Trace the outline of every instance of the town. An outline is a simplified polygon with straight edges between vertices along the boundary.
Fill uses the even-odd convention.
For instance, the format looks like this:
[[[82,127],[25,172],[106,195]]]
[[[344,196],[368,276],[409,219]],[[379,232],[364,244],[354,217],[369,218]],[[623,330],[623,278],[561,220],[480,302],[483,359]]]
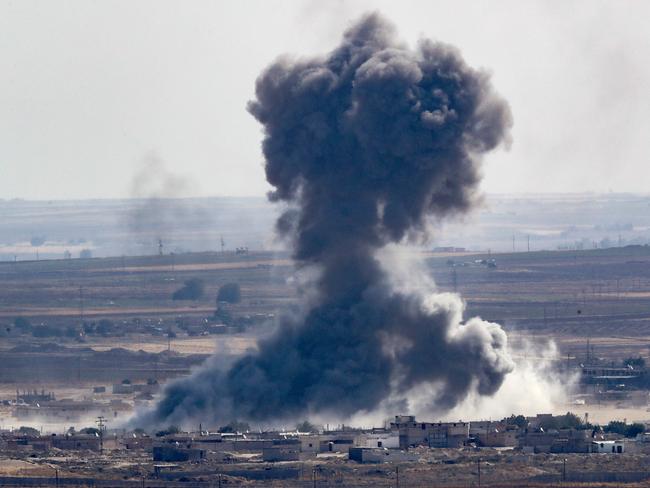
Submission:
[[[129,486],[128,481],[146,486],[163,486],[174,481],[194,482],[199,486],[214,486],[216,482],[234,486],[248,486],[250,482],[283,482],[282,486],[300,486],[301,481],[310,480],[322,486],[337,480],[360,486],[396,486],[395,476],[400,472],[404,486],[416,486],[408,478],[435,480],[435,486],[459,486],[463,483],[482,483],[507,482],[524,486],[528,483],[581,482],[629,482],[648,478],[648,465],[644,461],[650,453],[650,431],[645,424],[613,421],[605,425],[594,425],[572,413],[563,415],[541,414],[531,417],[515,415],[499,420],[440,422],[421,421],[412,416],[397,415],[380,428],[356,428],[352,426],[320,427],[304,421],[287,430],[253,431],[247,423],[234,421],[214,430],[199,426],[195,432],[185,432],[174,426],[155,432],[110,428],[110,420],[100,415],[91,426],[77,430],[70,428],[64,432],[50,433],[26,426],[0,432],[0,456],[3,466],[12,466],[19,477],[3,474],[0,478],[1,485],[40,486],[59,486],[85,484],[92,486]]]

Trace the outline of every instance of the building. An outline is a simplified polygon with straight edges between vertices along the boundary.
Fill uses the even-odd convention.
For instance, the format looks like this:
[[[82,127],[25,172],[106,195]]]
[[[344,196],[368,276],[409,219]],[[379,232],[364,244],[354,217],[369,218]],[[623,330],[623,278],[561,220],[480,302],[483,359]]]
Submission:
[[[482,421],[471,421],[469,432],[470,437],[474,439],[477,445],[485,447],[514,447],[518,446],[519,428],[515,425],[509,425],[504,422]]]
[[[396,449],[400,447],[400,443],[399,432],[393,431],[387,431],[383,432],[372,432],[359,435],[357,442],[357,447],[372,448],[381,448]]]
[[[536,430],[527,430],[519,437],[519,444],[523,449],[536,453],[587,453],[591,452],[591,445],[592,439],[590,430],[566,429],[557,430],[553,429],[545,431],[541,428]]]
[[[396,416],[395,421],[390,424],[391,430],[399,432],[399,447],[403,449],[418,446],[424,446],[440,448],[450,448],[462,446],[469,439],[469,422],[441,422],[435,423],[421,422],[417,422],[414,416]]]
[[[625,452],[625,444],[623,440],[600,440],[598,441],[592,441],[591,445],[592,447],[592,452],[603,453],[608,453],[619,454]]]
[[[295,445],[276,446],[264,448],[262,450],[262,458],[264,462],[272,462],[295,461],[305,459],[305,456],[301,454],[300,444],[293,444]]]
[[[112,394],[118,394],[122,395],[133,394],[135,390],[133,385],[130,383],[121,383],[117,384],[113,384],[112,387]]]
[[[153,460],[160,462],[172,462],[195,461],[206,458],[206,451],[202,449],[191,448],[169,444],[170,445],[158,445],[153,447]]]
[[[361,463],[369,463],[376,464],[388,462],[414,462],[418,460],[417,456],[409,454],[405,451],[397,449],[367,448],[359,447],[354,447],[349,449],[349,459]]]
[[[51,435],[51,444],[53,448],[64,450],[89,450],[99,452],[101,448],[101,441],[99,436],[83,435],[62,435],[64,436]]]

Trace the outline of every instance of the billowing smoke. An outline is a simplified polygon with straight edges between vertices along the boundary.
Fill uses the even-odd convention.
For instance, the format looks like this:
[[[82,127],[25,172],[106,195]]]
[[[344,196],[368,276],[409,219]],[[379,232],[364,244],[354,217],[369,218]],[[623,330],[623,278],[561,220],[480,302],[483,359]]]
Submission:
[[[270,199],[287,203],[290,209],[278,220],[277,230],[292,241],[297,266],[319,269],[303,313],[281,319],[277,333],[260,344],[259,350],[225,367],[213,362],[191,377],[169,385],[155,411],[137,420],[141,422],[183,422],[190,419],[226,420],[234,417],[265,422],[311,415],[345,418],[389,404],[402,411],[409,410],[409,393],[419,389],[431,389],[430,410],[446,411],[465,399],[470,394],[493,395],[514,366],[507,349],[507,337],[499,325],[473,318],[463,323],[462,304],[456,295],[410,293],[394,286],[390,267],[383,264],[379,253],[387,246],[423,236],[430,218],[442,218],[468,210],[475,199],[482,155],[507,141],[512,118],[507,103],[494,93],[487,73],[467,67],[457,48],[423,39],[414,50],[396,40],[394,28],[377,14],[366,15],[346,32],[341,45],[327,56],[296,60],[281,58],[268,67],[257,80],[255,100],[249,103],[249,111],[264,127],[263,147],[267,179],[275,188]]]

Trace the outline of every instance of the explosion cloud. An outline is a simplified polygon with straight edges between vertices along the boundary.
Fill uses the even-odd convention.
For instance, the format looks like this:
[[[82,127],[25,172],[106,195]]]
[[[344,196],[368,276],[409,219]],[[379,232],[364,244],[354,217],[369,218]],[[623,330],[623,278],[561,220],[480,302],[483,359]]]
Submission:
[[[393,400],[407,409],[409,391],[434,385],[431,410],[449,410],[473,391],[487,396],[495,393],[514,366],[507,349],[507,336],[500,326],[475,318],[463,323],[461,301],[454,295],[409,294],[391,287],[391,274],[377,256],[384,247],[422,235],[430,218],[441,218],[468,210],[472,206],[480,178],[480,156],[507,141],[512,120],[508,104],[494,92],[487,73],[467,67],[457,48],[423,39],[414,50],[396,40],[394,28],[377,14],[364,16],[345,33],[341,45],[325,57],[295,60],[283,57],[269,66],[257,80],[256,98],[247,109],[264,127],[263,149],[267,180],[273,185],[272,200],[287,202],[290,209],[278,220],[277,230],[292,241],[297,266],[319,269],[309,302],[304,304],[304,313],[280,319],[277,333],[261,343],[258,351],[222,368],[214,361],[192,376],[169,385],[155,410],[138,420],[142,422],[180,422],[198,418],[217,421],[233,418],[266,421],[315,414],[344,418]]]

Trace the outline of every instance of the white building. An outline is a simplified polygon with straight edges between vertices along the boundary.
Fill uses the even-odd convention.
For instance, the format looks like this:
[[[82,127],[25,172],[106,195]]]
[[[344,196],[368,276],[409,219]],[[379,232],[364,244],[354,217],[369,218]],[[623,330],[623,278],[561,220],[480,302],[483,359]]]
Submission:
[[[592,441],[592,452],[603,453],[613,453],[617,454],[625,452],[625,445],[623,440],[602,440],[598,441]]]
[[[357,440],[357,447],[372,448],[379,448],[396,449],[400,447],[399,440],[399,432],[382,432],[380,433],[365,433],[359,436]]]

